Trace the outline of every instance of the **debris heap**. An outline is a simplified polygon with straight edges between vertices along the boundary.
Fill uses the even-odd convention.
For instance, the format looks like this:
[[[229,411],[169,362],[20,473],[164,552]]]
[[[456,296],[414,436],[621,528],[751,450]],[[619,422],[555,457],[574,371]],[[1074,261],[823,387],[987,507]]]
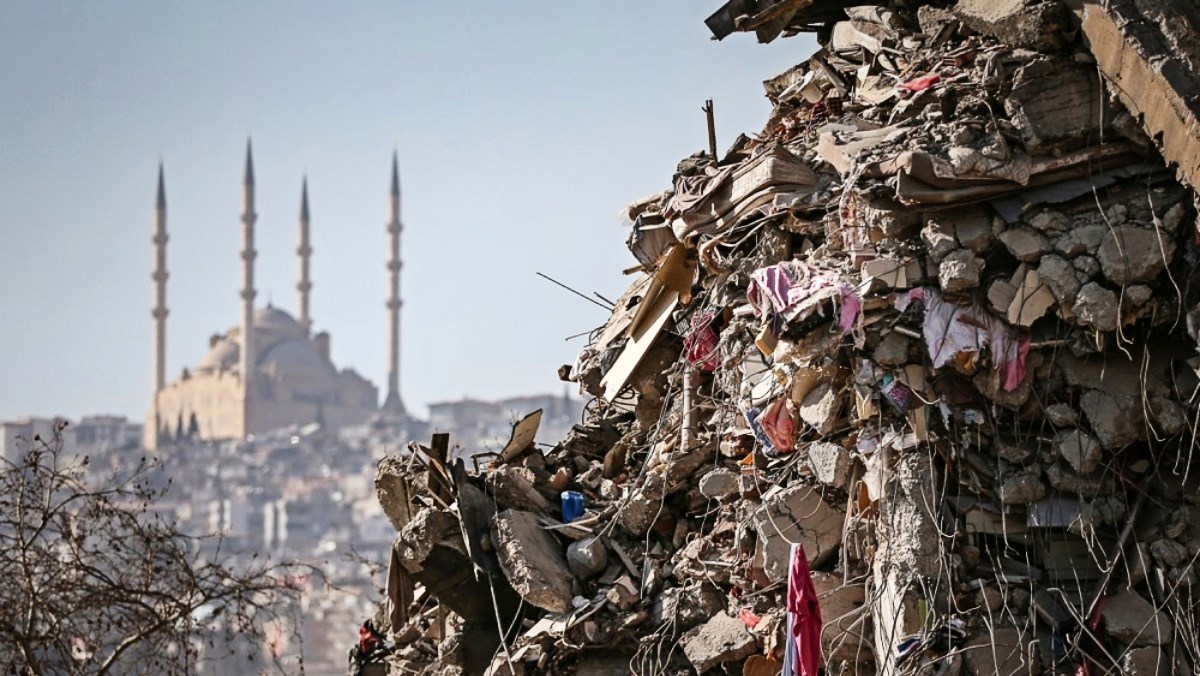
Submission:
[[[539,674],[746,674],[811,673],[818,662],[830,674],[1195,673],[1200,662],[1195,561],[1200,554],[1200,465],[1193,463],[1199,415],[1196,180],[1200,166],[1198,11],[1181,0],[1113,0],[1102,5],[1051,0],[992,0],[859,6],[834,0],[733,0],[707,20],[716,37],[752,30],[762,39],[814,30],[822,47],[809,60],[764,83],[774,110],[759,136],[741,136],[718,162],[706,151],[681,161],[668,189],[624,208],[637,278],[564,376],[595,397],[584,422],[548,453],[532,445],[537,414],[516,425],[510,445],[476,469],[446,462],[447,438],[381,464],[376,483],[397,529],[386,607],[394,673]],[[563,491],[583,494],[584,514],[565,522]]]

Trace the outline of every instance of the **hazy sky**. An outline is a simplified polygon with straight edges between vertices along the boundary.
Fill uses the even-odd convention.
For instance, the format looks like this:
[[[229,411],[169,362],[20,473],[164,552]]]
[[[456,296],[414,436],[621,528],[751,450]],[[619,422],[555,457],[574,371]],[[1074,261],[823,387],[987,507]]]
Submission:
[[[233,327],[239,315],[240,184],[246,138],[253,137],[258,191],[258,298],[295,313],[297,218],[302,175],[308,175],[313,223],[313,316],[316,329],[331,332],[334,360],[386,388],[386,202],[391,152],[399,149],[403,196],[403,309],[401,390],[409,408],[423,415],[429,402],[563,391],[555,368],[573,360],[583,341],[563,339],[602,324],[607,313],[534,275],[538,270],[583,290],[616,298],[630,281],[620,271],[632,264],[616,214],[624,203],[667,187],[677,160],[707,145],[701,103],[714,98],[721,149],[740,132],[758,132],[769,110],[760,82],[803,60],[813,49],[807,37],[758,46],[749,34],[712,42],[702,21],[721,0],[582,2],[244,2],[26,2],[0,3],[0,376],[0,416],[118,413],[141,419],[149,407],[152,385],[151,266],[155,171],[163,158],[169,207],[168,380],[204,355],[210,334]]]

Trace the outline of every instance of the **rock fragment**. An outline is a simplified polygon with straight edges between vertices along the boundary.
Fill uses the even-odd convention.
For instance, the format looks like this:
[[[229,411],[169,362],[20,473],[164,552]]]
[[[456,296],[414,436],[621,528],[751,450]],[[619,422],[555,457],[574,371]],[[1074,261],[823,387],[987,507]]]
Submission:
[[[687,658],[698,673],[702,674],[712,668],[721,664],[742,660],[754,653],[756,646],[755,640],[740,619],[733,617],[722,611],[701,626],[690,631],[681,638],[680,643]]]
[[[501,565],[511,585],[526,602],[550,612],[566,612],[572,608],[572,576],[559,544],[547,531],[542,529],[535,514],[517,510],[506,510],[496,515],[493,524],[493,535]]]

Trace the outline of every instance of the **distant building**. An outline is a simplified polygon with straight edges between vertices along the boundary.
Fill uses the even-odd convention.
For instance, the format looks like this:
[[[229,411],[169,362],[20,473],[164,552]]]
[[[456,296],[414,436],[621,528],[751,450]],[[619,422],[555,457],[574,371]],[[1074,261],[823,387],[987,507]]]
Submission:
[[[79,421],[70,425],[68,429],[72,431],[73,439],[73,450],[82,453],[103,453],[113,450],[136,448],[141,440],[143,432],[143,424],[128,420],[125,416],[98,415],[96,416],[85,416]]]
[[[39,439],[48,443],[54,438],[55,425],[58,418],[25,417],[14,421],[0,422],[0,457],[11,462],[16,462],[26,450],[36,443],[34,439]],[[70,448],[73,441],[73,431],[69,426],[62,432],[64,448]]]
[[[193,367],[185,369],[176,381],[165,382],[167,246],[165,186],[161,164],[159,168],[155,236],[156,261],[153,276],[156,302],[152,313],[155,327],[155,396],[144,427],[143,445],[152,450],[169,440],[238,440],[284,428],[316,424],[333,431],[374,419],[402,425],[408,418],[399,394],[400,248],[400,199],[397,160],[393,155],[389,236],[389,295],[387,305],[390,323],[388,392],[381,410],[377,387],[352,370],[337,368],[330,359],[330,334],[313,332],[309,310],[310,274],[309,207],[306,180],[302,188],[299,224],[299,293],[297,317],[275,307],[255,308],[254,273],[255,185],[252,155],[248,145],[244,180],[242,272],[242,318],[238,325],[209,339],[209,352]]]

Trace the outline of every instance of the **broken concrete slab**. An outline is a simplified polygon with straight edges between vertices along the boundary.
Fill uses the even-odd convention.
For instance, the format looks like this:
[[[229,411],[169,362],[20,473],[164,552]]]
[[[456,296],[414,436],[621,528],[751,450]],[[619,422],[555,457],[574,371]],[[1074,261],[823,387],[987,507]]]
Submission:
[[[812,566],[819,566],[835,552],[841,541],[844,512],[827,504],[813,488],[798,484],[766,498],[763,505],[754,513],[752,520],[758,536],[758,547],[755,560],[768,579],[775,581],[785,581],[790,561],[791,542],[802,542]]]
[[[726,597],[716,586],[706,582],[681,587],[673,587],[665,590],[655,598],[651,618],[656,627],[671,622],[683,632],[706,621],[726,607]]]
[[[909,352],[912,341],[909,337],[895,331],[889,331],[883,335],[875,349],[873,354],[876,362],[885,365],[897,366],[907,364]]]
[[[1118,298],[1116,293],[1093,282],[1089,282],[1080,288],[1074,300],[1073,311],[1080,324],[1103,332],[1114,331],[1119,327],[1118,304]]]
[[[946,255],[938,267],[938,278],[941,289],[948,293],[956,293],[965,291],[978,287],[980,282],[980,276],[986,263],[969,249],[958,249]]]
[[[1045,497],[1046,491],[1044,484],[1038,475],[1030,473],[1018,473],[1005,477],[999,488],[999,496],[1003,504],[1012,505],[1023,505],[1038,501]]]
[[[1089,434],[1081,430],[1075,429],[1058,433],[1054,440],[1054,450],[1061,457],[1078,473],[1087,474],[1097,469],[1102,458],[1102,451],[1100,443]]]
[[[805,396],[799,411],[801,420],[816,430],[819,434],[828,434],[835,428],[841,416],[843,402],[831,384],[826,382],[819,385]]]
[[[845,661],[854,664],[872,662],[875,658],[872,646],[871,622],[865,596],[865,590],[862,584],[845,584],[839,575],[816,571],[811,574],[821,610],[823,622],[822,639],[823,657],[836,663]]]
[[[722,611],[703,625],[688,632],[680,640],[684,653],[697,672],[701,674],[718,665],[745,659],[756,651],[756,643],[754,637],[748,632],[745,625],[740,619],[733,617]]]
[[[1016,226],[1005,230],[998,235],[1000,240],[1014,257],[1023,262],[1036,263],[1044,256],[1052,251],[1051,243],[1043,234],[1032,228],[1025,226]]]
[[[1119,449],[1143,438],[1145,433],[1144,417],[1140,408],[1133,406],[1134,402],[1131,398],[1112,391],[1093,389],[1084,393],[1080,400],[1081,407],[1095,435],[1105,449]]]
[[[700,479],[699,489],[702,494],[711,499],[720,500],[734,495],[739,492],[740,480],[740,474],[724,468],[720,468],[707,473]]]
[[[1152,229],[1129,226],[1114,227],[1106,236],[1095,254],[1106,277],[1120,285],[1153,281],[1172,260],[1175,249],[1174,241],[1165,233]]]
[[[510,509],[497,514],[493,522],[493,537],[501,565],[511,585],[525,601],[539,608],[553,612],[565,612],[571,610],[573,577],[557,540],[541,527],[535,514],[524,511]]]
[[[1167,162],[1175,166],[1181,179],[1200,192],[1200,87],[1195,73],[1173,44],[1195,42],[1196,8],[1189,0],[1159,0],[1161,16],[1187,17],[1191,21],[1175,22],[1159,22],[1142,14],[1133,0],[1119,0],[1105,3],[1089,2],[1083,5],[1082,31],[1099,70],[1112,85],[1111,89],[1155,143]]]
[[[1045,52],[1055,52],[1063,46],[1062,29],[1070,25],[1070,17],[1062,4],[1050,1],[1027,3],[1022,0],[960,0],[952,9],[953,14],[966,26],[980,33],[994,37],[1007,44]]]
[[[541,514],[548,514],[552,507],[550,502],[536,489],[534,473],[528,468],[508,465],[497,468],[488,474],[487,479],[499,503],[512,507]]]
[[[1031,62],[1019,69],[1014,77],[1013,90],[1004,105],[1019,133],[1029,154],[1054,154],[1100,140],[1101,131],[1114,116],[1102,92],[1094,70],[1083,67],[1063,67],[1061,63],[1050,59],[1040,59]]]
[[[1148,601],[1135,591],[1122,589],[1106,599],[1104,609],[1107,630],[1110,635],[1126,644],[1133,646],[1164,645],[1173,641],[1174,625],[1166,613],[1160,612]]]
[[[845,488],[849,477],[850,461],[849,452],[840,445],[822,441],[818,441],[808,445],[807,450],[809,465],[814,477],[819,483],[840,488]]]
[[[1162,649],[1156,646],[1147,646],[1128,650],[1120,656],[1119,663],[1122,674],[1126,676],[1164,676],[1174,671]]]

